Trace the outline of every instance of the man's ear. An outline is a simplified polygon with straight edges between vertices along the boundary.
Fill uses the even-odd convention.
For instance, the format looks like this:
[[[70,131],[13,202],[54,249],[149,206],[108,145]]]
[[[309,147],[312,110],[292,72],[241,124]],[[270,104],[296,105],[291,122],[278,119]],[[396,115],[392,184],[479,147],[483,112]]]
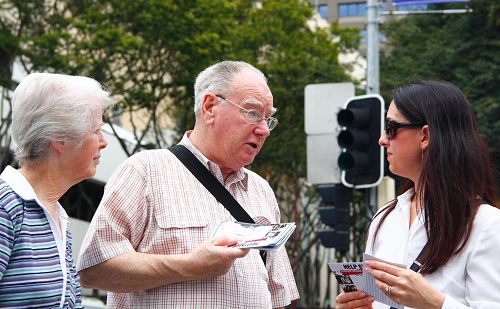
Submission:
[[[53,150],[56,153],[60,154],[64,152],[65,146],[65,142],[63,141],[56,141],[52,140],[54,141],[50,141],[50,146]]]
[[[424,152],[426,150],[429,144],[430,138],[430,134],[428,125],[424,125],[421,130],[421,148]]]
[[[217,97],[212,93],[209,92],[204,95],[201,107],[200,116],[204,119],[207,124],[211,124],[214,122],[215,116],[215,106],[217,106],[218,102]]]

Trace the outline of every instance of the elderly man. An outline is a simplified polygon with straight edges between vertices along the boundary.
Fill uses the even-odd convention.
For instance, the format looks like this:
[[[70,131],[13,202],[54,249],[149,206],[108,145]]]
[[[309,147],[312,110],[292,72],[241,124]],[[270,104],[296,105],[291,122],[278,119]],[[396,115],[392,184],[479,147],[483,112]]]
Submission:
[[[236,220],[169,150],[150,150],[136,154],[124,162],[115,172],[106,187],[103,199],[93,220],[82,248],[78,266],[82,286],[109,290],[108,305],[112,307],[239,308],[276,308],[286,306],[299,296],[286,252],[283,247],[275,251],[270,251],[264,264],[257,250],[230,248],[237,240],[228,238],[209,238],[220,222]],[[275,111],[272,95],[263,73],[245,62],[225,61],[211,66],[198,75],[195,85],[195,108],[196,121],[194,129],[186,133],[180,143],[188,149],[232,195],[256,223],[279,223],[280,213],[273,191],[264,179],[243,167],[253,162],[277,121],[272,115]]]

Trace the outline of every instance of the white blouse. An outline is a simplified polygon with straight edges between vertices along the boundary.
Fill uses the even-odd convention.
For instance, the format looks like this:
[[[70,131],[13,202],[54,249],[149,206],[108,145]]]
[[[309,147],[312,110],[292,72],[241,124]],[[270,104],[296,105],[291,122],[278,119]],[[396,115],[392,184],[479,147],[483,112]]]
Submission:
[[[424,277],[432,286],[446,295],[442,309],[461,308],[476,308],[487,309],[500,308],[500,210],[484,203],[480,207],[474,220],[473,227],[469,240],[461,252],[452,258],[442,267],[434,273]],[[373,245],[373,235],[382,215],[376,217],[370,227],[366,253],[370,254],[385,260],[410,266],[416,258],[426,243],[427,239],[424,223],[424,215],[422,210],[408,229],[411,200],[414,190],[410,190],[397,197],[398,202],[394,210],[389,214],[380,228],[375,242]],[[390,308],[386,305],[375,302],[374,309]]]

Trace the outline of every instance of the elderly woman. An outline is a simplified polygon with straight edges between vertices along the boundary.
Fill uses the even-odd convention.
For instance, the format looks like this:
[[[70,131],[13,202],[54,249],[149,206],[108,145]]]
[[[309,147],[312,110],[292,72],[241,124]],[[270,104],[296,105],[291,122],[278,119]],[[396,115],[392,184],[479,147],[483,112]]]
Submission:
[[[17,171],[9,165],[0,176],[0,307],[49,307],[76,308],[81,307],[80,282],[73,263],[71,234],[67,227],[68,217],[58,200],[71,186],[94,175],[100,158],[100,150],[106,147],[107,143],[101,131],[103,111],[112,106],[110,95],[97,81],[86,77],[44,73],[35,73],[27,76],[13,92],[12,137],[17,146],[16,157],[20,167]]]

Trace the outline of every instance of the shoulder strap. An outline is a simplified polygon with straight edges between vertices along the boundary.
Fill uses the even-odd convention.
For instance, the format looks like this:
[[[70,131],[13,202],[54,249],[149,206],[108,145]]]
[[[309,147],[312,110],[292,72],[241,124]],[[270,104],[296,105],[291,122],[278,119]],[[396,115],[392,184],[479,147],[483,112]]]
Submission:
[[[411,270],[418,273],[420,270],[422,266],[421,262],[420,262],[422,258],[426,253],[428,250],[428,241],[424,246],[419,254],[410,267]],[[482,204],[486,203],[483,198],[479,198],[480,200],[480,204]],[[394,307],[390,307],[390,309],[395,309]]]
[[[419,272],[421,268],[422,265],[420,261],[421,261],[422,257],[425,255],[428,250],[428,242],[427,242],[415,260],[410,267],[410,269],[416,272]],[[480,204],[487,204],[487,203],[482,197],[478,197],[479,201],[480,199]]]
[[[170,148],[169,149],[190,171],[207,189],[231,214],[237,221],[249,223],[255,223],[253,219],[249,215],[227,190],[191,152],[184,145],[177,145]]]
[[[418,273],[420,270],[422,266],[421,262],[420,261],[427,251],[428,249],[428,243],[426,243],[417,257],[410,267],[410,269]]]
[[[410,267],[411,270],[418,273],[420,270],[422,265],[420,262],[421,258],[424,256],[428,249],[428,241],[424,246],[419,254]],[[390,309],[398,309],[396,308],[391,306]]]
[[[216,177],[212,175],[206,167],[184,146],[179,144],[169,148],[169,149],[205,187],[231,214],[238,222],[255,223],[255,222],[223,185],[219,181]],[[266,251],[259,250],[265,266],[266,262]]]

